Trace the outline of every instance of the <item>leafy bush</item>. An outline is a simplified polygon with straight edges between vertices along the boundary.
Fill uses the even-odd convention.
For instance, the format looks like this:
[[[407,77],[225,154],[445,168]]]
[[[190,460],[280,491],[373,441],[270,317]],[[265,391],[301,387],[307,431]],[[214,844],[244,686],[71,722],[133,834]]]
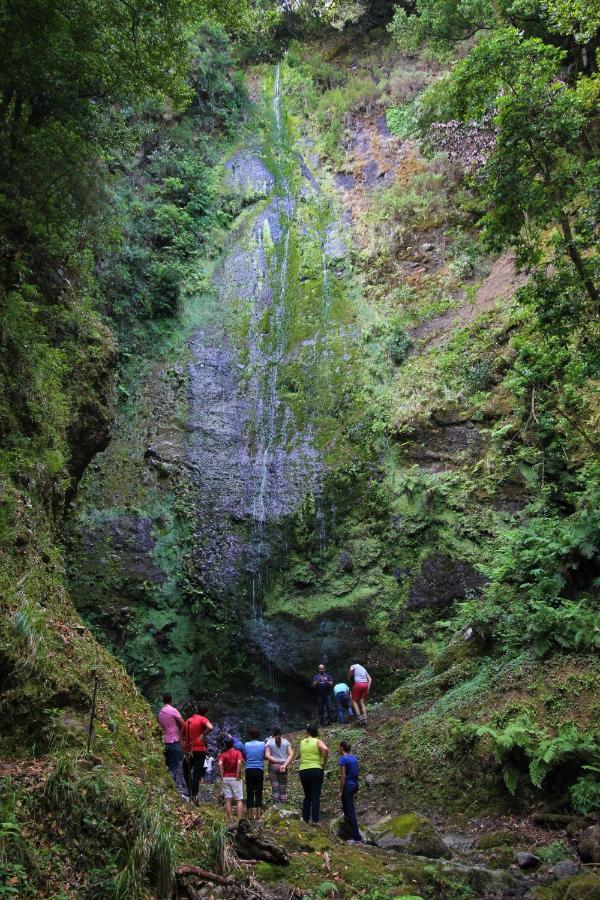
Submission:
[[[387,341],[387,350],[395,365],[400,366],[407,358],[413,345],[413,340],[406,330],[400,323],[397,322],[391,325]]]
[[[403,138],[407,138],[411,136],[415,133],[414,108],[410,103],[402,107],[391,107],[386,110],[386,123],[391,133],[396,137]]]

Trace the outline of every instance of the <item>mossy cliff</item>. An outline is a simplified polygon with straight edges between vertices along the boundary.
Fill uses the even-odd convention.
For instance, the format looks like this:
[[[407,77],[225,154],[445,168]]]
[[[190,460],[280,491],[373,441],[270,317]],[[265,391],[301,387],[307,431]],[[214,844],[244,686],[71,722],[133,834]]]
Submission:
[[[285,110],[279,68],[257,72],[263,95],[243,142],[224,165],[222,195],[241,198],[242,211],[232,226],[223,259],[214,269],[212,285],[189,295],[180,335],[167,354],[159,349],[143,374],[132,379],[131,397],[121,404],[116,433],[107,451],[98,457],[84,479],[67,530],[72,590],[81,609],[152,697],[169,685],[179,697],[208,691],[231,712],[236,704],[243,710],[248,691],[261,691],[269,704],[279,700],[278,677],[288,677],[294,691],[324,648],[318,634],[301,660],[292,656],[302,648],[294,630],[263,616],[266,593],[278,569],[287,566],[288,534],[302,527],[319,554],[323,549],[332,525],[324,505],[324,482],[330,469],[341,470],[366,464],[367,450],[348,436],[353,423],[361,418],[356,339],[357,302],[349,288],[349,251],[330,194],[321,188],[298,153],[294,127]],[[328,625],[332,640],[345,648],[353,637],[337,631],[333,621]]]
[[[247,709],[248,692],[262,695],[261,718],[304,713],[306,686],[318,656],[326,658],[337,676],[356,653],[369,664],[380,698],[409,676],[426,695],[456,688],[468,697],[487,690],[494,676],[546,652],[593,645],[586,571],[565,533],[563,564],[548,555],[546,567],[565,565],[574,611],[561,620],[534,595],[510,617],[504,613],[528,577],[553,521],[546,503],[549,461],[531,428],[530,410],[523,401],[522,360],[536,340],[520,298],[526,282],[509,253],[490,259],[473,226],[472,203],[457,165],[442,156],[426,157],[408,134],[411,103],[439,74],[438,63],[401,55],[388,38],[375,31],[368,36],[334,38],[315,49],[293,44],[280,67],[256,68],[249,77],[256,108],[245,134],[224,167],[221,191],[242,204],[211,286],[187,299],[186,327],[168,353],[160,350],[123,405],[114,441],[89,471],[68,529],[72,588],[89,620],[153,698],[167,683],[179,697],[209,692],[225,718]],[[573,430],[563,443],[569,469],[586,478],[585,437]],[[565,525],[578,534],[594,526],[585,495],[574,497]],[[589,393],[581,396],[582,415],[593,416]],[[406,123],[396,122],[404,103]]]

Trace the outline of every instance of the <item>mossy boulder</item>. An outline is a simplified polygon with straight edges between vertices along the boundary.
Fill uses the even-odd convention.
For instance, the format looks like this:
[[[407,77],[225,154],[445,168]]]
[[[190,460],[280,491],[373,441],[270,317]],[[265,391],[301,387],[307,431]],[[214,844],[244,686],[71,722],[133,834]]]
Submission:
[[[449,858],[451,854],[434,827],[427,818],[415,813],[409,813],[399,816],[382,820],[371,829],[378,847],[385,849],[392,849],[415,855],[424,856],[435,859],[442,858]]]
[[[480,865],[472,866],[454,862],[440,862],[437,877],[438,881],[445,880],[446,884],[453,887],[462,883],[473,891],[477,897],[492,895],[503,895],[508,891],[512,891],[520,884],[520,880],[511,872]],[[454,893],[448,896],[456,896]]]
[[[579,839],[578,850],[581,860],[585,863],[600,864],[600,825],[592,825],[583,831]]]
[[[515,854],[512,848],[505,846],[499,846],[491,849],[486,855],[486,860],[489,865],[496,869],[508,869],[515,861]]]
[[[352,830],[347,819],[343,816],[337,817],[331,820],[329,828],[330,834],[342,840],[347,840],[352,838]]]
[[[519,837],[511,832],[501,831],[496,832],[490,832],[483,835],[477,840],[477,849],[484,850],[514,846],[519,843]]]
[[[586,873],[561,880],[548,886],[534,888],[532,895],[533,900],[598,900],[600,896],[600,873]]]
[[[435,659],[432,664],[433,672],[438,675],[444,672],[454,665],[479,655],[485,647],[486,637],[483,632],[469,625],[461,629]]]

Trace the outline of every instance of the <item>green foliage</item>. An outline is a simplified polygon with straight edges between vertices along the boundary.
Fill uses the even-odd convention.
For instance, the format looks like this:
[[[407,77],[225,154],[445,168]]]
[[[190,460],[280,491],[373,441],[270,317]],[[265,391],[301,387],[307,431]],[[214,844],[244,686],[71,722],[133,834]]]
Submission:
[[[391,324],[387,344],[387,348],[391,358],[395,365],[399,366],[405,361],[413,345],[413,340],[401,323],[397,322]]]
[[[558,840],[552,842],[548,845],[536,848],[536,855],[543,861],[554,864],[569,858],[570,854],[569,850],[563,841]]]
[[[339,892],[338,886],[334,881],[326,880],[316,886],[313,893],[314,897],[321,898],[335,897]]]
[[[413,50],[426,42],[439,54],[448,53],[458,42],[471,38],[481,32],[509,25],[519,29],[527,36],[541,36],[548,40],[558,33],[567,47],[572,43],[572,35],[577,43],[584,44],[589,43],[600,26],[600,17],[594,5],[585,4],[585,0],[550,0],[544,3],[509,0],[418,0],[413,4],[402,2],[396,6],[394,16],[389,28],[400,48],[406,50]]]
[[[596,751],[597,745],[593,734],[581,732],[576,724],[569,722],[562,723],[555,735],[548,735],[534,720],[529,712],[525,712],[511,720],[503,728],[496,728],[488,725],[480,726],[474,731],[477,737],[490,739],[494,755],[502,767],[503,778],[510,793],[515,794],[521,774],[518,757],[520,752],[528,762],[528,773],[532,784],[539,789],[550,772],[558,765],[567,760],[574,764],[580,763]]]
[[[336,65],[327,62],[294,42],[286,55],[286,98],[292,111],[311,116],[317,129],[319,149],[325,157],[337,164],[342,164],[347,145],[347,128],[350,123],[352,113],[374,106],[380,94],[380,88],[369,76],[358,73],[347,79]]]
[[[225,871],[225,854],[228,836],[227,826],[222,821],[215,821],[211,823],[206,839],[206,850],[207,866],[209,870],[223,875]]]
[[[174,314],[189,280],[202,266],[202,257],[215,252],[208,242],[215,231],[228,225],[237,208],[222,196],[219,167],[214,164],[218,149],[218,139],[199,141],[199,134],[205,131],[227,133],[239,119],[246,105],[245,88],[237,75],[232,75],[233,62],[230,46],[224,33],[215,26],[204,25],[197,33],[192,44],[190,80],[193,96],[189,111],[179,122],[166,129],[162,126],[151,127],[145,138],[147,154],[142,166],[133,166],[115,194],[122,238],[117,252],[113,251],[101,271],[99,289],[105,310],[116,323],[125,345],[132,345],[131,328],[138,323],[145,323],[150,319]]]
[[[585,765],[581,767],[584,772],[588,773],[577,780],[570,790],[573,807],[576,811],[585,814],[595,811],[600,809],[600,765]]]
[[[414,115],[414,110],[413,106],[409,104],[402,107],[391,107],[386,110],[386,123],[391,133],[396,137],[403,138],[407,138],[413,135],[415,130]]]
[[[564,649],[575,648],[594,650],[600,645],[600,634],[593,592],[584,591],[589,579],[588,568],[597,557],[600,534],[600,519],[597,514],[597,505],[593,494],[581,498],[579,508],[569,516],[547,510],[543,515],[532,515],[524,525],[501,531],[494,564],[486,569],[491,581],[487,594],[487,603],[476,615],[496,622],[495,628],[507,644],[529,644],[541,655],[556,647]],[[570,597],[576,585],[581,586],[577,598]]]

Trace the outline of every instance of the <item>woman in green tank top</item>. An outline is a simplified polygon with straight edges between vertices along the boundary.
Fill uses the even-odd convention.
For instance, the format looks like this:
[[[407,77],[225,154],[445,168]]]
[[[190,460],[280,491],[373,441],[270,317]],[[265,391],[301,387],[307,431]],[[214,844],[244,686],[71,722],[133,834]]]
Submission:
[[[307,726],[307,732],[309,736],[300,742],[300,761],[299,770],[300,778],[304,792],[304,798],[302,810],[302,817],[305,822],[315,824],[319,822],[320,804],[320,799],[325,769],[329,753],[329,749],[325,743],[318,738],[318,728],[315,724]]]

